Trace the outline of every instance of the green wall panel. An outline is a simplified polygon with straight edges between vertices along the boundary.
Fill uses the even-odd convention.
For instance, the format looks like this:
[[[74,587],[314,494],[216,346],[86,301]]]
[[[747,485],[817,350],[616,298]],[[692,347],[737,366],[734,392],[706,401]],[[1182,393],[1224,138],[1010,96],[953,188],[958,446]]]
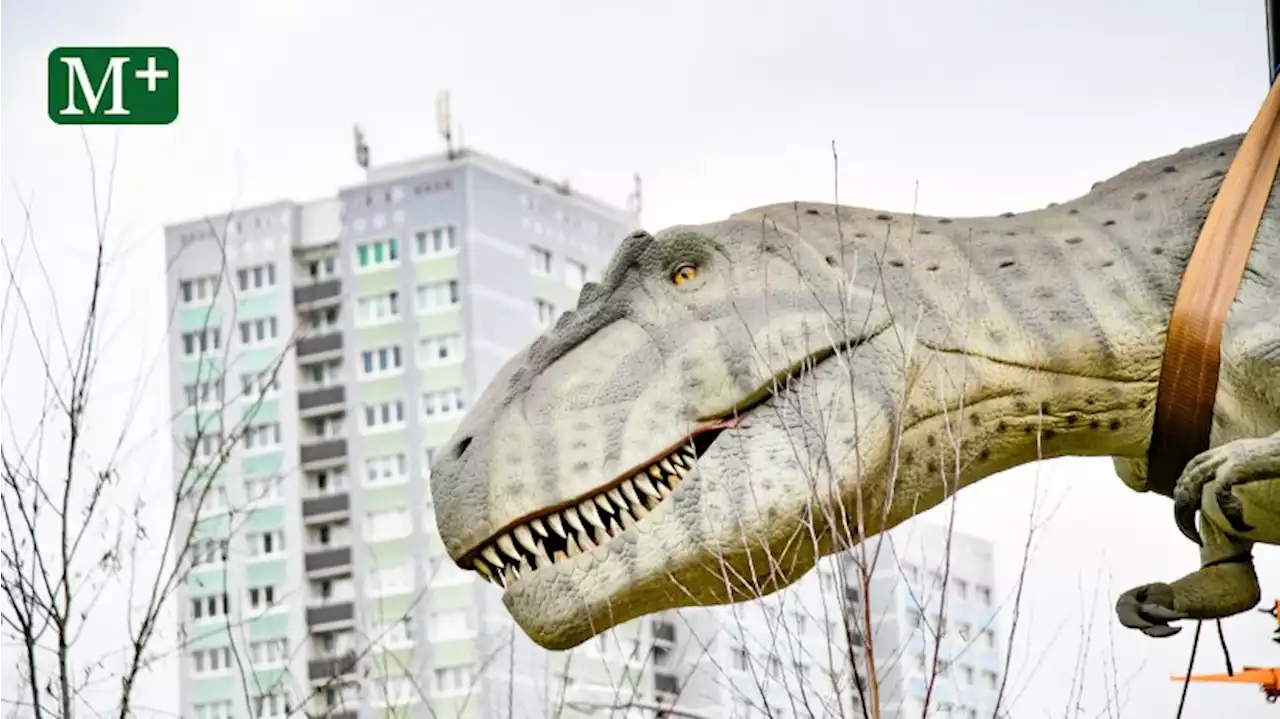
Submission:
[[[242,694],[236,693],[238,686],[234,672],[232,676],[226,676],[192,681],[192,698],[194,703],[199,703],[222,699],[230,699],[234,702],[242,697]]]
[[[437,312],[419,316],[419,338],[452,333],[461,331],[461,313],[456,308],[447,311]]]
[[[200,359],[190,359],[182,362],[182,383],[187,384],[202,381],[221,376],[223,369],[221,349],[215,353]]]
[[[282,636],[286,636],[288,632],[288,614],[267,614],[256,618],[249,620],[249,636],[254,639],[268,638]]]
[[[186,309],[181,311],[179,317],[179,327],[181,331],[190,331],[209,326],[218,326],[221,318],[220,309],[215,306],[205,306]]]
[[[421,424],[419,434],[420,442],[418,446],[423,447],[439,447],[451,438],[462,418],[457,418],[440,421],[425,422]]]
[[[215,433],[221,430],[223,424],[220,412],[202,411],[197,413],[184,412],[182,416],[182,433],[186,436],[193,436],[199,431],[208,434]]]
[[[258,671],[254,672],[251,687],[262,687],[264,691],[274,687],[284,687],[289,686],[288,671],[283,668],[277,669]]]
[[[424,391],[461,387],[464,380],[462,362],[439,366],[427,367],[421,370],[421,386]]]
[[[279,346],[271,346],[241,351],[236,357],[235,366],[236,373],[234,386],[239,387],[239,374],[245,374],[253,372],[260,372],[274,367],[281,362],[281,354],[285,348],[283,343]]]
[[[459,274],[459,263],[457,254],[452,256],[418,261],[416,267],[417,280],[419,283],[441,281],[456,278]]]
[[[385,324],[356,329],[356,346],[360,349],[373,349],[397,345],[402,346],[402,360],[407,359],[404,346],[408,340],[405,335],[402,322],[393,322]],[[363,358],[357,355],[356,372],[363,372]]]
[[[245,580],[246,586],[250,586],[271,583],[283,583],[287,577],[287,565],[285,560],[272,560],[270,561],[251,561],[245,564]]]
[[[205,649],[227,646],[231,643],[229,634],[225,628],[220,626],[215,628],[202,629],[198,628],[192,630],[185,648],[189,653],[190,650]]]
[[[399,430],[362,437],[361,442],[364,457],[368,457],[407,451],[407,430]],[[363,477],[364,468],[362,466],[358,472],[352,472],[353,475]],[[362,418],[357,417],[352,421],[358,421]],[[357,412],[364,411],[358,408]],[[407,407],[406,412],[411,411]]]
[[[407,383],[403,375],[361,382],[359,390],[361,403],[369,403],[406,398],[405,394]],[[410,411],[410,407],[406,406],[406,412]]]
[[[394,566],[405,563],[411,555],[410,536],[386,541],[376,542],[370,542],[366,544],[369,559],[374,565],[383,567]]]
[[[432,647],[433,666],[437,668],[470,664],[477,662],[479,655],[475,640],[471,638],[460,639],[441,642],[433,642]]]
[[[281,528],[285,525],[284,507],[280,506],[252,510],[245,519],[241,529],[241,533]]]
[[[284,460],[284,452],[274,452],[267,454],[257,455],[244,458],[241,463],[242,474],[247,477],[280,473]]]
[[[205,594],[222,592],[226,585],[226,573],[221,565],[196,568],[188,574],[186,584],[189,592],[193,594]]]
[[[396,266],[391,266],[380,270],[360,274],[356,276],[356,296],[386,292],[398,288]]]
[[[192,532],[195,539],[201,539],[211,537],[224,537],[228,536],[228,517],[225,515],[199,521]]]
[[[470,583],[464,585],[444,586],[432,590],[430,601],[432,610],[463,609],[473,607],[475,600],[473,587]],[[447,558],[443,561],[453,561]]]
[[[241,299],[237,304],[237,322],[267,316],[279,314],[279,294],[271,293]]]
[[[366,603],[367,619],[371,625],[385,623],[404,616],[411,611],[415,595],[411,593],[407,595],[396,595],[370,600]]]
[[[280,416],[278,399],[263,399],[259,402],[256,396],[250,403],[242,408],[242,417],[245,422],[263,423],[279,421]]]
[[[408,483],[373,489],[365,489],[364,502],[366,509],[372,511],[407,507],[409,503],[409,487]]]

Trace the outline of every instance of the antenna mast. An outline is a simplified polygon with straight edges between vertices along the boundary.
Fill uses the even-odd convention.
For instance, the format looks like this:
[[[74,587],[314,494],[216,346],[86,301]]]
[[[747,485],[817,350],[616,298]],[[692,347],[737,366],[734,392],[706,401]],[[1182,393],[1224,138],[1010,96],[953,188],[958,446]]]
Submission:
[[[370,151],[360,127],[357,123],[353,128],[354,130],[354,145],[356,161],[359,166],[367,171],[370,159]]]
[[[436,118],[438,131],[445,141],[448,158],[452,160],[455,156],[455,150],[452,137],[452,119],[450,103],[450,93],[447,89],[438,93],[436,100]]]

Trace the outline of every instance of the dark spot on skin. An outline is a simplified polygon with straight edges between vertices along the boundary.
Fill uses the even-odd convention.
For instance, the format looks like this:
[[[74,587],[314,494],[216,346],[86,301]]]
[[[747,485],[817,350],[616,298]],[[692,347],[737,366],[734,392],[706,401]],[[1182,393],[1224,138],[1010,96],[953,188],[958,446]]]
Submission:
[[[1164,248],[1160,247],[1155,247],[1150,250],[1153,255],[1159,256],[1164,254]]]
[[[1002,432],[1007,431],[1007,425],[1005,421],[1001,420],[997,426],[997,431]]]
[[[1039,404],[1039,410],[1042,415],[1046,415],[1049,414],[1049,406],[1046,401]]]
[[[1015,402],[1015,408],[1017,412],[1022,413],[1026,413],[1029,407],[1028,403],[1024,400],[1019,400]]]
[[[1108,426],[1110,430],[1114,431],[1118,430],[1121,426],[1121,422],[1118,420],[1111,420]]]
[[[896,260],[890,260],[888,264],[893,267],[900,268],[904,266],[904,263],[900,260],[894,259]]]
[[[989,450],[986,447],[979,451],[978,457],[979,461],[985,461],[989,458],[990,454]]]
[[[1095,404],[1096,402],[1097,401],[1093,398],[1087,398],[1086,400],[1086,404],[1091,406]]]
[[[908,450],[903,454],[902,459],[904,464],[911,464],[914,460],[914,455],[912,451]]]
[[[1002,269],[1014,266],[1016,263],[1012,260],[1005,260],[1000,263],[998,267]]]
[[[1225,157],[1226,155],[1226,151],[1220,151],[1217,153],[1217,157]]]
[[[1047,206],[1047,208],[1055,208],[1059,206],[1059,203],[1055,202],[1050,202]]]
[[[592,425],[590,423],[583,421],[579,421],[574,424],[573,428],[575,431],[584,432],[592,430]]]
[[[806,210],[806,214],[814,216],[820,215],[819,210],[811,208]]]
[[[828,255],[825,258],[826,263],[830,266],[834,267],[837,263],[836,262],[836,257]]]
[[[1206,175],[1204,179],[1212,179],[1223,176],[1226,174],[1224,170],[1219,169],[1211,171]]]
[[[1051,288],[1047,287],[1040,287],[1034,292],[1034,296],[1038,299],[1046,300],[1053,299],[1056,295],[1055,291]]]
[[[1047,429],[1043,431],[1042,435],[1045,440],[1050,440],[1054,439],[1057,435],[1056,431],[1052,429]]]
[[[580,440],[576,440],[571,443],[571,449],[583,449],[587,447],[587,442]]]
[[[949,218],[941,218],[937,221],[941,224],[951,224],[952,220]]]
[[[1000,215],[1003,218],[1011,218],[1015,216],[1015,213],[1011,212],[1005,212]]]
[[[1177,168],[1171,165],[1166,167],[1162,168],[1162,172],[1168,174],[1177,172]]]
[[[1075,208],[1071,208],[1067,210],[1068,215],[1077,215],[1079,211],[1079,210]]]
[[[881,213],[876,215],[875,219],[881,221],[889,221],[892,219],[891,215],[885,213]]]
[[[1090,429],[1096,430],[1100,428],[1100,424],[1098,420],[1091,420],[1089,424]]]
[[[938,469],[938,463],[934,460],[930,460],[927,468],[929,473],[934,474],[932,473],[937,473]]]
[[[1112,267],[1114,264],[1114,260],[1106,260],[1101,263],[1101,267],[1106,268]]]
[[[1068,238],[1065,240],[1066,244],[1073,245],[1079,244],[1083,242],[1083,238],[1078,236],[1074,236]]]
[[[1068,425],[1074,425],[1078,420],[1078,415],[1071,414],[1066,416],[1066,421]]]
[[[1139,202],[1144,200],[1148,197],[1148,193],[1144,191],[1138,191],[1133,197],[1134,200]]]
[[[927,442],[928,446],[932,447],[936,446],[937,442],[936,437],[931,434],[927,436]]]
[[[1028,435],[1032,433],[1032,427],[1031,425],[1027,425],[1023,427],[1024,431],[1024,434],[1028,434]]]
[[[573,471],[580,473],[585,472],[590,468],[590,464],[584,461],[575,462],[573,466]]]
[[[976,427],[981,424],[981,419],[979,415],[975,413],[969,415],[970,423]]]
[[[868,235],[864,232],[856,232],[854,235],[855,238],[862,239],[866,239]]]
[[[926,266],[926,270],[930,272],[938,271],[939,267],[937,264],[930,264]]]
[[[1104,227],[1108,227],[1113,226],[1117,223],[1113,220],[1109,219],[1102,223],[1103,228]]]
[[[1138,400],[1137,405],[1138,408],[1141,409],[1146,407],[1148,402],[1145,398]]]

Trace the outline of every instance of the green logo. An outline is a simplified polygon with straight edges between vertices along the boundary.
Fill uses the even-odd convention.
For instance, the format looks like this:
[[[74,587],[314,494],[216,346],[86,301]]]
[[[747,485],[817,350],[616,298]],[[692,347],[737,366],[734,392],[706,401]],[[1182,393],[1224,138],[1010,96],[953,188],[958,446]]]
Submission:
[[[179,62],[176,53],[168,47],[61,47],[53,50],[48,57],[48,115],[57,124],[109,124],[160,125],[173,123],[179,112]]]

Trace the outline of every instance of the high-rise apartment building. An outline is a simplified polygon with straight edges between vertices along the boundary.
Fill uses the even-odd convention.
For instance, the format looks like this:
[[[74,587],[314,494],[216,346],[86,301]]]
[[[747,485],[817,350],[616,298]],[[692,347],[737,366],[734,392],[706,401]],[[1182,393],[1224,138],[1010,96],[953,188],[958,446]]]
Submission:
[[[194,549],[179,597],[182,628],[181,716],[197,719],[267,718],[305,711],[313,716],[546,716],[550,686],[564,673],[511,626],[496,588],[453,566],[437,537],[428,479],[432,449],[449,438],[468,405],[507,359],[576,301],[579,287],[602,270],[617,244],[638,222],[632,214],[480,153],[464,152],[368,170],[367,180],[320,201],[274,203],[166,226],[167,280],[173,316],[170,362],[176,470],[187,496]],[[627,656],[610,647],[594,665],[569,672],[573,677],[629,671]],[[638,623],[627,641],[645,641]]]

